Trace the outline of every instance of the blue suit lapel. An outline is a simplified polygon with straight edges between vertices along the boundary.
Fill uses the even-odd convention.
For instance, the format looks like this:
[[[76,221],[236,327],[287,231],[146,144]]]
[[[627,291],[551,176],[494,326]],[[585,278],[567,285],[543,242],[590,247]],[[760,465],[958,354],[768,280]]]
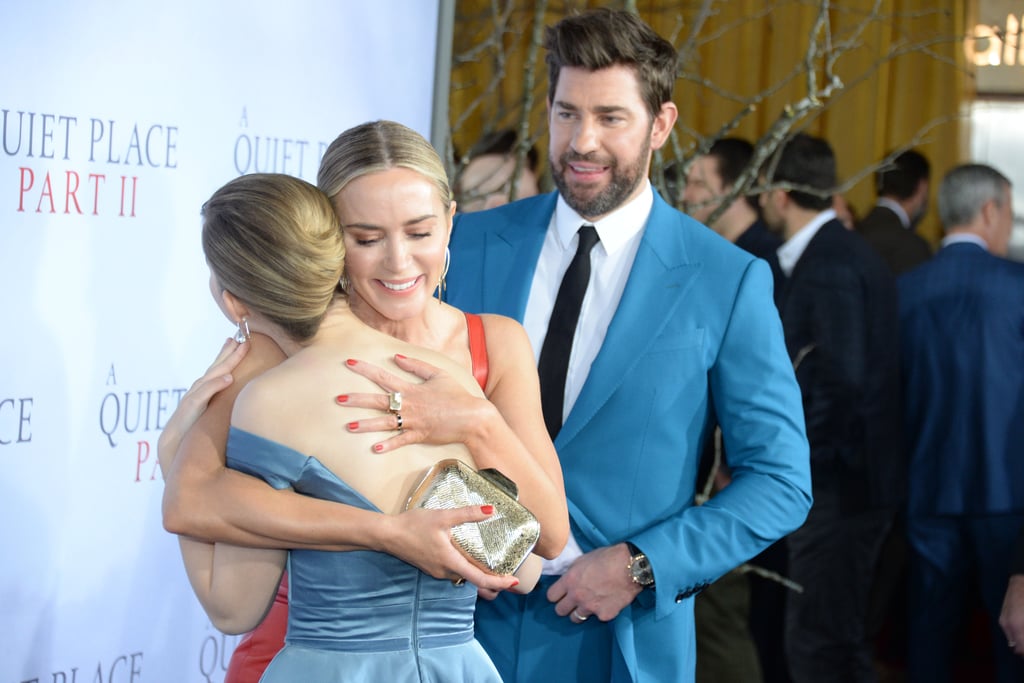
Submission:
[[[522,321],[538,258],[557,198],[557,193],[552,193],[534,202],[515,204],[520,210],[507,212],[503,223],[492,233],[488,234],[483,252],[484,281],[488,283],[483,292],[483,310],[504,315]]]
[[[582,430],[629,374],[633,366],[647,350],[679,306],[702,267],[702,263],[689,261],[685,247],[685,231],[691,228],[678,220],[680,216],[655,193],[655,201],[620,303],[578,398],[555,440],[558,451]]]

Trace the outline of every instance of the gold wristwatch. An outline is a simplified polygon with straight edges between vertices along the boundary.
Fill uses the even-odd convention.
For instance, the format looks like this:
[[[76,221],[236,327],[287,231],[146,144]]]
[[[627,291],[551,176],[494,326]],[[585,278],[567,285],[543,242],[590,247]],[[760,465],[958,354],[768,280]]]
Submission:
[[[653,570],[646,555],[639,550],[633,543],[625,542],[631,555],[630,559],[627,565],[627,570],[632,581],[644,589],[653,588],[655,583],[654,579]]]

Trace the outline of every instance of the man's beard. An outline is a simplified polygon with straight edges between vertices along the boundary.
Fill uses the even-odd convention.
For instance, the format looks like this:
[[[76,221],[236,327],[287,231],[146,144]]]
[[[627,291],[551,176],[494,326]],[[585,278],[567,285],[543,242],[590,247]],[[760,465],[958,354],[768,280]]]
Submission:
[[[629,165],[621,168],[615,158],[600,159],[596,153],[581,155],[568,150],[559,157],[560,170],[550,163],[553,180],[561,195],[569,206],[584,218],[602,217],[621,207],[646,176],[650,147],[650,140],[646,139],[643,147]],[[611,177],[607,185],[594,195],[587,191],[577,192],[571,188],[565,177],[566,170],[571,162],[599,163],[609,168]]]

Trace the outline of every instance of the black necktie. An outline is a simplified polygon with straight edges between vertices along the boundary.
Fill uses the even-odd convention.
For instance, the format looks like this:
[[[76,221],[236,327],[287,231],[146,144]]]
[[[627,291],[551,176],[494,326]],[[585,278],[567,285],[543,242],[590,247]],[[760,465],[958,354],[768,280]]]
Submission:
[[[554,440],[562,425],[566,375],[574,336],[582,304],[590,276],[590,250],[600,240],[593,225],[584,225],[578,231],[579,241],[576,253],[563,277],[552,311],[546,336],[541,351],[538,367],[540,382],[543,414],[550,437]]]

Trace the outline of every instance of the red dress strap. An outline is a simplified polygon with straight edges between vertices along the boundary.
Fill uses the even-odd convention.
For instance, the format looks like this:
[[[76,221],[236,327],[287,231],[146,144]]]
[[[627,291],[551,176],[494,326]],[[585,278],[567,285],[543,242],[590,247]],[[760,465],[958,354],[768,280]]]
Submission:
[[[472,369],[473,375],[482,389],[486,389],[489,368],[485,334],[482,320],[479,315],[464,313],[467,323]]]

